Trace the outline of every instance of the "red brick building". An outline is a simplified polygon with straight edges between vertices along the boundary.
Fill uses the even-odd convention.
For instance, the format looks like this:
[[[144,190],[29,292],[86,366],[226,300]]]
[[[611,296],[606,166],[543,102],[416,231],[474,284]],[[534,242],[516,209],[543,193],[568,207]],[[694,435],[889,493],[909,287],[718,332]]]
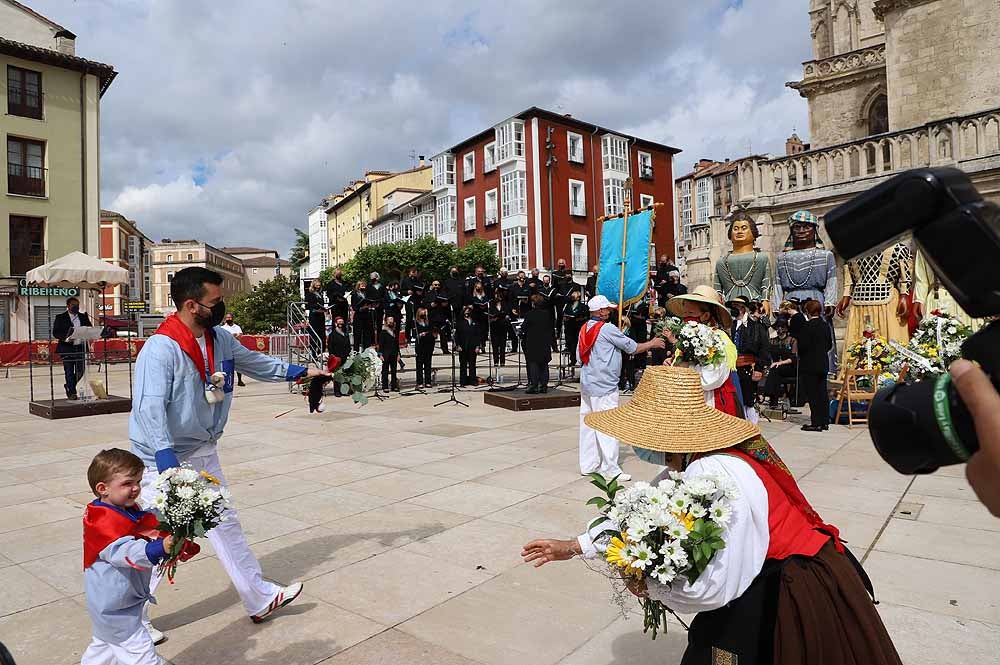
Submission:
[[[654,254],[674,254],[674,208],[672,162],[677,149],[538,108],[531,108],[455,145],[433,159],[432,191],[437,201],[438,238],[462,245],[476,237],[493,243],[508,271],[551,268],[561,258],[577,273],[586,273],[599,257],[600,217],[622,212],[627,179],[631,178],[633,209],[654,202],[664,204],[657,211],[653,235]]]

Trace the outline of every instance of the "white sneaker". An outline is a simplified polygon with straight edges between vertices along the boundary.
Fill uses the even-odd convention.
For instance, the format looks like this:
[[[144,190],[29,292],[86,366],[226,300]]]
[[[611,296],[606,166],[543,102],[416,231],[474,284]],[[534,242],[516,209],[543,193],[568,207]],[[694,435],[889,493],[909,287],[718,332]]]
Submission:
[[[264,622],[270,615],[294,601],[301,592],[303,588],[302,583],[294,583],[279,590],[279,591],[265,610],[258,614],[250,617],[254,624]]]
[[[157,629],[149,621],[144,621],[142,625],[147,631],[154,645],[158,645],[164,642],[166,639],[165,633]]]

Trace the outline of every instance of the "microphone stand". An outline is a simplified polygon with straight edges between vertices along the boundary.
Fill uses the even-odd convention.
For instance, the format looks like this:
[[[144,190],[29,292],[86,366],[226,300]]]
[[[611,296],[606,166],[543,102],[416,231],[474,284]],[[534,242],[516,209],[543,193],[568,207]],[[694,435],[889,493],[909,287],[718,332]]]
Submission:
[[[443,389],[438,391],[439,393],[450,392],[449,398],[432,406],[436,407],[450,403],[454,403],[466,407],[470,407],[467,403],[460,401],[456,396],[456,365],[457,327],[456,316],[452,308],[452,319],[451,372],[451,384],[449,389]]]
[[[384,401],[390,398],[389,397],[380,393],[379,388],[379,384],[381,380],[381,377],[376,377],[373,394],[371,397],[379,401]],[[370,317],[371,322],[371,326],[373,330],[373,339],[378,349],[378,336],[376,330],[375,331],[377,316],[373,310],[369,310],[373,312]],[[383,363],[388,362],[383,356]]]

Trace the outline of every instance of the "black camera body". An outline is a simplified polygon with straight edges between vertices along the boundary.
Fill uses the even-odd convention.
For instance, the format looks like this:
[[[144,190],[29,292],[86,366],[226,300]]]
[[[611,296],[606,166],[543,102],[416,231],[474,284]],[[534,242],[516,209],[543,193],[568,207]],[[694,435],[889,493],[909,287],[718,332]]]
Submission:
[[[965,173],[955,168],[921,168],[902,173],[843,204],[825,215],[826,229],[836,250],[847,260],[882,250],[910,232],[922,254],[947,290],[971,317],[1000,316],[1000,281],[997,270],[1000,265],[1000,206],[983,200]],[[980,447],[970,414],[946,374],[910,385],[895,385],[880,390],[869,409],[869,429],[878,452],[891,466],[902,473],[931,473],[941,466],[965,462]],[[963,357],[978,362],[1000,391],[1000,321],[995,321],[967,339],[962,348]]]

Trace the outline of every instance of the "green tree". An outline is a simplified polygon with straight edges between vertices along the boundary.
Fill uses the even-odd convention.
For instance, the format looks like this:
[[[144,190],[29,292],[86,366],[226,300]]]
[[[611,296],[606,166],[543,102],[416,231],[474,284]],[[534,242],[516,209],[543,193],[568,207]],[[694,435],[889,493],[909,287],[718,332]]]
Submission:
[[[454,263],[465,274],[473,273],[476,265],[482,265],[488,274],[496,274],[500,268],[500,260],[493,246],[488,242],[482,239],[473,239],[462,247],[456,250]]]
[[[232,312],[236,321],[247,334],[268,334],[286,326],[288,304],[301,300],[299,293],[297,280],[283,275],[278,275],[271,279],[263,282],[249,292],[232,297],[227,300],[227,310]]]
[[[293,271],[297,274],[301,272],[301,268],[309,261],[309,238],[308,234],[300,229],[295,228],[296,240],[294,245],[291,250],[290,259],[289,259],[292,264]]]
[[[417,266],[426,280],[441,279],[447,277],[449,266],[456,265],[465,274],[471,274],[477,264],[482,264],[488,273],[494,274],[499,270],[500,262],[492,246],[484,240],[474,239],[460,249],[450,243],[441,242],[432,237],[426,236],[412,243],[390,243],[366,246],[360,249],[354,257],[341,266],[346,282],[353,283],[362,278],[367,279],[371,272],[378,272],[384,284],[401,279],[409,266]],[[331,267],[323,271],[321,278],[325,285],[332,278],[335,268]]]

